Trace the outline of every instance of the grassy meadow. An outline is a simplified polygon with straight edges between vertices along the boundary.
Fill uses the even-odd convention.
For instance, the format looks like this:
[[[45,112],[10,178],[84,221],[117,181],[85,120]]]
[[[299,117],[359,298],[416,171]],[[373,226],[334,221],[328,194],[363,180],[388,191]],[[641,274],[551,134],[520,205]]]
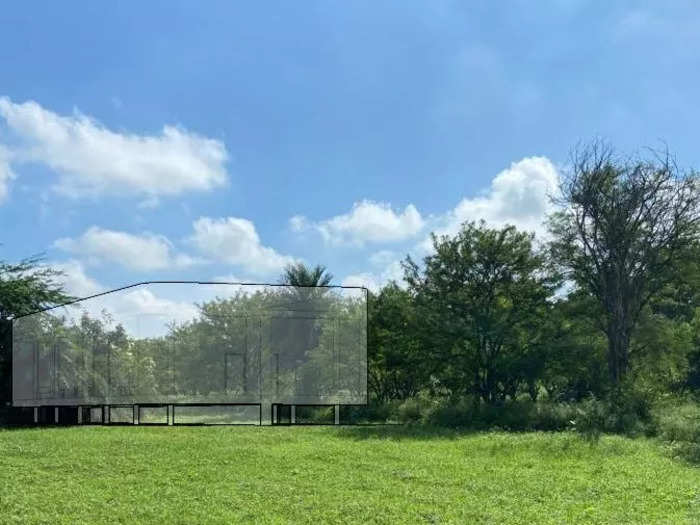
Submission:
[[[251,427],[77,427],[0,430],[0,523],[10,523],[292,523],[700,523],[700,469],[670,457],[655,440],[605,436],[593,445],[570,433],[466,433],[405,427]]]

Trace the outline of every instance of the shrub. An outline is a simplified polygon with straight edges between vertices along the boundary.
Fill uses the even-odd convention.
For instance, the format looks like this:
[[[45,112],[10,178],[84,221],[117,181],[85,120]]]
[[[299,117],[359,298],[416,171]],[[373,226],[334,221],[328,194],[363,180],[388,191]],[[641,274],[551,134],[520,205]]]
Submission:
[[[700,443],[700,404],[689,402],[667,402],[658,405],[654,411],[654,415],[657,422],[659,437],[668,441],[676,441],[695,442]]]
[[[657,426],[659,437],[667,442],[670,450],[673,455],[694,463],[700,463],[700,404],[691,400],[684,401],[676,399],[660,403],[655,407],[653,411]]]
[[[633,436],[642,434],[651,435],[656,432],[656,425],[652,413],[652,402],[649,396],[645,393],[628,388],[621,388],[609,394],[607,398],[601,399],[592,396],[584,400],[577,405],[572,423],[574,429],[588,439],[597,439],[601,433],[619,433]]]
[[[473,427],[474,411],[474,405],[472,400],[466,399],[461,399],[456,401],[439,403],[434,406],[425,416],[424,421],[428,424],[450,428],[469,427]]]
[[[402,403],[399,407],[398,411],[399,421],[403,423],[415,423],[420,421],[422,417],[420,407],[418,401],[414,399],[408,399]]]
[[[563,403],[541,402],[533,402],[529,400],[515,401],[510,401],[500,405],[493,405],[475,404],[473,399],[463,399],[455,402],[444,402],[433,409],[424,420],[426,423],[438,426],[470,428],[479,430],[498,429],[514,431],[540,430],[544,431],[563,430],[568,427],[573,416],[573,410],[570,405]]]
[[[369,402],[370,404],[363,406],[341,406],[341,413],[340,415],[341,423],[346,424],[379,423],[386,423],[398,420],[398,402],[378,403]]]
[[[537,403],[536,407],[534,427],[533,430],[548,431],[560,431],[571,427],[571,423],[574,419],[576,413],[575,406],[569,403],[557,403],[546,402],[542,403]]]

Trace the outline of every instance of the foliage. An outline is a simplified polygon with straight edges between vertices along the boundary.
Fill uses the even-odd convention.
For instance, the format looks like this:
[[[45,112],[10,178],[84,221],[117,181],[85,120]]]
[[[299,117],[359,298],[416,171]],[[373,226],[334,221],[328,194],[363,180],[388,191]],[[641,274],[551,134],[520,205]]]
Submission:
[[[548,270],[544,257],[533,250],[532,236],[507,226],[499,230],[487,228],[485,224],[465,223],[454,238],[433,236],[434,254],[425,257],[423,271],[408,257],[405,263],[406,279],[415,301],[420,324],[421,342],[429,367],[440,366],[439,382],[454,395],[474,393],[490,404],[515,395],[524,384],[535,392],[535,381],[543,365],[544,333],[540,328],[551,307],[550,299],[559,281]]]
[[[555,239],[551,244],[551,255],[573,282],[598,300],[601,316],[600,322],[608,341],[607,355],[609,375],[614,384],[621,384],[630,367],[630,343],[644,307],[672,278],[672,268],[698,239],[700,220],[700,194],[697,174],[680,174],[668,154],[650,159],[622,159],[615,156],[611,147],[601,143],[594,143],[575,154],[572,167],[561,187],[561,210],[550,218],[550,231]]]
[[[431,368],[421,347],[415,308],[410,293],[400,288],[396,283],[390,283],[377,294],[369,296],[368,357],[368,371],[369,387],[374,399],[380,404],[395,399],[402,400],[416,395],[429,384]]]
[[[645,435],[652,435],[656,433],[656,425],[652,415],[652,400],[646,395],[629,386],[623,386],[608,394],[606,398],[600,399],[593,396],[582,401],[576,408],[576,415],[573,421],[573,428],[586,438],[596,440],[604,433],[619,433],[632,436]]]
[[[329,404],[340,402],[334,399],[364,399],[364,369],[355,349],[361,344],[358,339],[365,317],[365,304],[362,298],[331,293],[327,288],[297,289],[290,291],[270,288],[250,293],[239,292],[225,299],[218,298],[199,305],[199,314],[189,321],[167,325],[163,334],[144,338],[128,332],[106,315],[101,318],[86,314],[76,320],[75,315],[60,316],[48,312],[22,318],[15,323],[14,330],[18,340],[37,343],[44,362],[56,361],[51,384],[46,386],[52,397],[89,403],[132,403],[135,398],[141,403],[184,402],[222,402],[226,400],[253,403],[271,399],[288,403],[290,399],[325,400]],[[325,313],[323,317],[300,316],[298,312],[320,312]],[[336,352],[336,348],[346,348],[346,352]]]
[[[302,262],[296,263],[287,265],[281,278],[281,283],[289,285],[307,287],[318,287],[327,286],[331,284],[333,276],[327,272],[326,267],[318,264],[314,267],[308,267]]]
[[[605,339],[603,333],[597,329],[595,320],[596,304],[589,295],[576,291],[555,302],[549,312],[549,316],[543,322],[542,329],[546,331],[545,338],[547,350],[540,382],[550,401],[561,402],[577,402],[591,395],[602,396],[607,388],[607,376],[605,368]]]
[[[36,256],[21,260],[17,263],[11,263],[0,261],[0,406],[11,400],[11,394],[10,345],[9,324],[4,321],[49,307],[71,301],[73,298],[65,293],[62,287],[56,280],[62,276],[62,272],[55,270],[44,265],[41,257]]]
[[[17,263],[0,262],[0,319],[8,319],[38,311],[54,305],[66,303],[74,299],[65,293],[61,285],[55,281],[63,275],[61,272],[44,265],[41,257],[36,256],[22,260]]]

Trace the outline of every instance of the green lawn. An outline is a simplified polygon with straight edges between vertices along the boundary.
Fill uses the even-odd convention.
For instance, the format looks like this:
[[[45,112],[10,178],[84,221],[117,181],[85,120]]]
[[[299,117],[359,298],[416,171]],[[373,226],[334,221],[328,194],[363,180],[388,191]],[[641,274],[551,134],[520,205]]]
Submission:
[[[151,522],[174,523],[505,523],[700,523],[700,469],[669,458],[655,441],[608,436],[591,446],[569,433],[490,433],[468,434],[400,428],[314,427],[270,428],[248,427],[78,427],[64,428],[0,430],[0,523],[62,523]]]

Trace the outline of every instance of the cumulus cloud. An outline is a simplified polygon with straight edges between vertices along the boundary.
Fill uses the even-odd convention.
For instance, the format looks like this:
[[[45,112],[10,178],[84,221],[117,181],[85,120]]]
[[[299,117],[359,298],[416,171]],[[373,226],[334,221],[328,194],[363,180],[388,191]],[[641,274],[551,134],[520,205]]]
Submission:
[[[392,280],[401,286],[405,284],[403,280],[403,269],[399,260],[395,259],[389,261],[387,258],[391,252],[383,251],[373,255],[369,260],[376,266],[381,266],[382,268],[372,272],[363,272],[349,275],[344,278],[342,282],[342,286],[361,286],[367,288],[373,292],[377,292],[390,281]]]
[[[56,280],[63,286],[66,293],[75,297],[85,297],[104,292],[107,290],[94,279],[88,276],[82,263],[76,260],[69,260],[62,262],[52,262],[49,266],[54,269],[63,272],[63,275]]]
[[[482,195],[461,200],[454,209],[443,215],[433,219],[435,234],[455,235],[463,222],[484,220],[488,225],[495,227],[511,224],[521,230],[534,232],[539,236],[543,236],[546,232],[544,221],[546,217],[553,209],[550,198],[557,190],[560,178],[557,170],[550,160],[545,157],[527,157],[517,162],[513,162],[510,167],[498,173],[492,181],[490,188]],[[421,249],[431,249],[431,239],[425,239],[421,245]]]
[[[159,318],[167,323],[171,321],[180,322],[185,322],[199,317],[199,311],[194,303],[190,301],[176,301],[159,297],[154,292],[151,285],[146,285],[116,293],[115,297],[118,301],[119,306],[127,313],[133,313],[134,317],[154,316]],[[199,286],[194,284],[190,286]]]
[[[280,271],[285,265],[295,262],[292,257],[279,254],[272,248],[263,246],[253,223],[245,219],[232,217],[218,218],[201,217],[193,223],[194,233],[189,239],[189,243],[196,247],[202,254],[218,261],[238,266],[249,272],[259,275]]]
[[[146,196],[152,198],[159,196],[175,195],[191,191],[206,191],[226,183],[227,175],[225,167],[227,152],[223,143],[174,126],[164,126],[159,135],[140,135],[113,131],[91,118],[76,111],[72,116],[62,116],[45,109],[36,102],[14,103],[7,97],[0,97],[0,115],[18,140],[12,162],[33,162],[45,164],[61,175],[55,190],[72,197],[107,193]],[[0,157],[0,177],[2,173],[2,157]]]
[[[292,231],[297,233],[302,232],[306,230],[311,227],[311,223],[309,222],[307,218],[301,215],[295,215],[289,219],[289,224]]]
[[[211,282],[218,283],[230,283],[228,284],[207,284],[200,287],[202,292],[200,301],[209,301],[217,298],[228,299],[240,293],[247,295],[254,294],[259,291],[266,291],[269,287],[263,284],[258,284],[260,280],[243,278],[230,274],[212,277]]]
[[[103,314],[107,313],[111,316],[113,324],[121,324],[130,335],[142,337],[155,337],[167,333],[171,322],[181,323],[199,318],[199,311],[192,297],[199,289],[199,284],[155,284],[143,285],[107,293],[110,289],[88,275],[82,263],[76,260],[49,263],[51,268],[64,272],[57,280],[68,294],[80,298],[103,294],[93,298],[84,300],[67,307],[59,313],[76,322],[84,312],[94,318],[103,318]]]
[[[424,225],[424,220],[414,205],[410,204],[400,213],[394,211],[388,203],[383,203],[364,200],[354,204],[350,212],[318,222],[312,222],[302,216],[295,216],[290,219],[290,223],[292,230],[297,232],[312,228],[318,231],[327,243],[340,244],[349,243],[361,245],[367,242],[375,243],[382,242],[393,242],[405,240],[419,233]]]
[[[2,203],[6,198],[8,194],[8,189],[9,181],[15,178],[15,174],[12,170],[10,164],[10,152],[0,144],[0,203]]]
[[[146,232],[138,235],[117,231],[103,229],[96,226],[92,226],[76,239],[68,238],[62,238],[55,241],[53,246],[70,253],[83,257],[91,264],[98,264],[104,262],[114,262],[132,270],[143,271],[187,267],[199,261],[187,255],[174,253],[172,245],[166,237]]]

